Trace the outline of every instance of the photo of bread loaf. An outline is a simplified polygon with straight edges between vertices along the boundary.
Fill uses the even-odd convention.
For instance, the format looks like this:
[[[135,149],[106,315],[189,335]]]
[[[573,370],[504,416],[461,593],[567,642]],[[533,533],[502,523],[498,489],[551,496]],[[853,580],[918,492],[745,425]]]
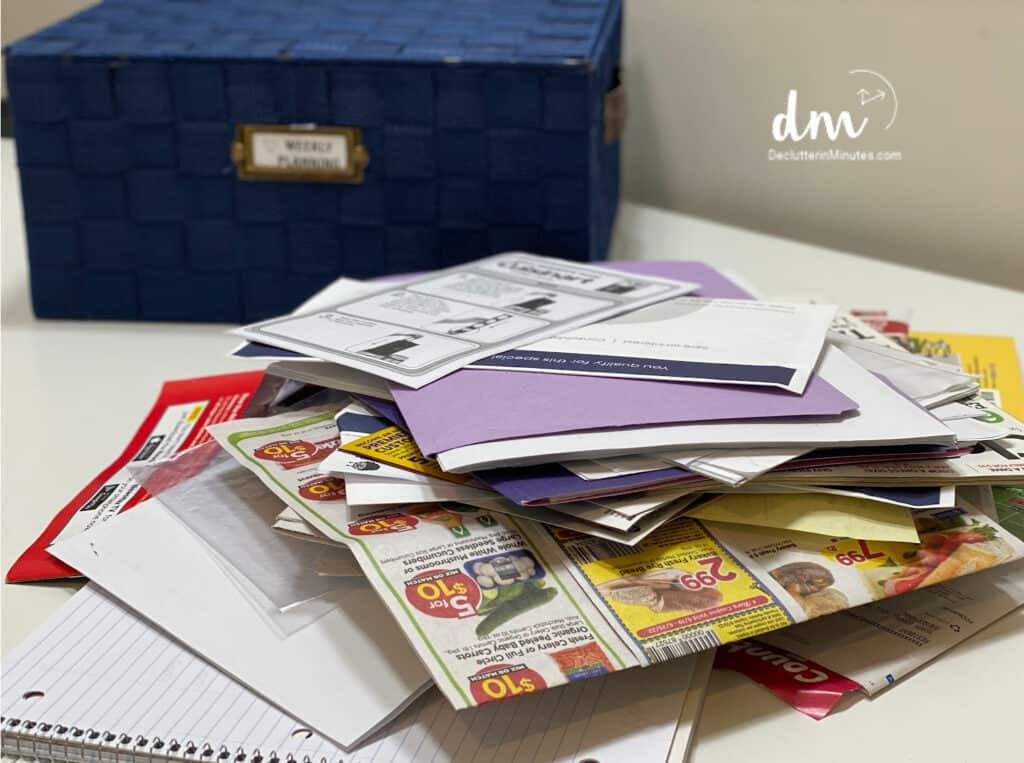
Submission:
[[[643,606],[656,613],[678,611],[696,611],[709,608],[720,603],[723,595],[714,587],[703,587],[693,590],[682,585],[681,576],[686,572],[677,568],[664,568],[646,572],[640,575],[619,578],[599,584],[598,589],[603,596],[619,604]]]

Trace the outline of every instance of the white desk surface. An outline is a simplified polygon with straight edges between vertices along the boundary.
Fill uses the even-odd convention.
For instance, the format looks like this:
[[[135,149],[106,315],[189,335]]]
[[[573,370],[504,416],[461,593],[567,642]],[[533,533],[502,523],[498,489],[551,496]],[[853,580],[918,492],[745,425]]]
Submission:
[[[233,344],[221,325],[38,321],[32,315],[27,283],[25,244],[12,141],[2,140],[2,565],[4,573],[65,502],[119,453],[151,405],[163,380],[242,370],[247,365],[224,357]],[[862,700],[822,722],[811,721],[738,674],[714,672],[691,760],[700,763],[751,758],[761,761],[863,761],[883,758],[907,761],[963,761],[1011,759],[1019,753],[1020,658],[1024,650],[1024,610],[1019,610],[872,701]],[[702,260],[743,277],[770,298],[813,296],[856,307],[912,307],[914,328],[1016,336],[1019,355],[1024,356],[1024,294],[754,233],[648,207],[626,204],[619,210],[615,258]],[[75,583],[2,585],[2,649],[4,654],[73,593]]]

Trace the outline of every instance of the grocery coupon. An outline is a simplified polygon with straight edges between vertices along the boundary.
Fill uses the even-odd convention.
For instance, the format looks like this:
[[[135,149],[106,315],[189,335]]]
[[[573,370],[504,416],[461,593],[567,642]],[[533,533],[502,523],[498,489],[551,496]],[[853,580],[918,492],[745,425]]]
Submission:
[[[794,621],[771,590],[762,585],[748,569],[697,521],[683,518],[665,525],[634,546],[611,543],[573,532],[549,528],[542,529],[552,544],[561,548],[570,561],[573,575],[633,647],[634,654],[644,665],[680,657],[790,624]]]

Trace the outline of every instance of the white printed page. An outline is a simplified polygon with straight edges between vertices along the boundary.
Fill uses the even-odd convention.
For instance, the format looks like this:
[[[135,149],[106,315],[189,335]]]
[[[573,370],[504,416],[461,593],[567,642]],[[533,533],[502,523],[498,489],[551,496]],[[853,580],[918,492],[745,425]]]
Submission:
[[[774,303],[743,300],[679,297],[582,327],[473,363],[471,367],[492,369],[779,387],[801,395],[817,362],[836,308],[828,305]]]
[[[271,319],[232,332],[249,340],[321,358],[417,389],[481,358],[691,291],[698,285],[654,277],[626,274],[561,260],[522,253],[507,253],[437,272],[374,294],[345,300],[328,309]]]

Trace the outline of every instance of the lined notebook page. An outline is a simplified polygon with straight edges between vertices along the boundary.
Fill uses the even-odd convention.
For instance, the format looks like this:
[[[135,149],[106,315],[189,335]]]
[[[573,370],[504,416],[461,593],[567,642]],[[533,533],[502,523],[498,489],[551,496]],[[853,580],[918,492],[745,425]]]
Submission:
[[[4,660],[2,701],[3,717],[23,719],[134,738],[194,744],[201,749],[207,743],[216,749],[277,752],[279,756],[341,757],[341,749],[318,736],[291,735],[303,726],[212,667],[95,587],[89,584]]]
[[[87,585],[3,661],[2,708],[6,729],[26,732],[26,722],[81,729],[78,739],[128,745],[144,737],[147,751],[183,755],[189,747],[255,754],[357,763],[445,763],[480,760],[499,762],[666,760],[692,674],[692,660],[675,660],[665,665],[582,681],[520,699],[456,713],[436,690],[430,690],[379,735],[353,752],[345,752],[208,664],[93,585]]]

